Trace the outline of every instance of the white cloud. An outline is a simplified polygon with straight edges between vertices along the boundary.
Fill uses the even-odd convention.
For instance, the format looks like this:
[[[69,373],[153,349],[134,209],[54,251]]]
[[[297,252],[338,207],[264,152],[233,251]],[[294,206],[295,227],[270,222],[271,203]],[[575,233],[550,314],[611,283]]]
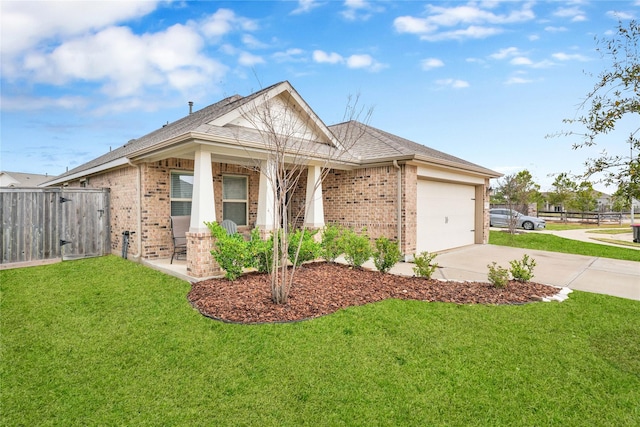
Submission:
[[[244,34],[242,37],[242,43],[246,46],[251,49],[262,49],[267,48],[270,46],[269,45],[260,41],[252,35],[248,34]]]
[[[440,86],[446,87],[450,87],[456,89],[460,89],[469,87],[470,85],[467,81],[455,79],[440,79],[442,80],[437,80],[436,83]]]
[[[118,23],[144,16],[153,11],[160,2],[151,0],[142,2],[128,1],[92,2],[54,2],[42,1],[38,2],[26,1],[21,2],[17,1],[0,2],[0,28],[2,28],[2,43],[0,48],[3,55],[14,55],[34,47],[50,39],[65,38],[94,30],[100,30]]]
[[[342,55],[334,52],[328,53],[321,50],[315,50],[312,56],[315,63],[323,63],[336,64],[345,63],[348,68],[355,69],[366,69],[375,72],[387,67],[386,65],[378,62],[371,56],[367,54],[354,54],[345,59]]]
[[[306,52],[299,48],[292,48],[285,51],[277,52],[272,55],[275,60],[279,62],[300,62],[306,60],[301,56]]]
[[[579,7],[576,6],[572,7],[561,7],[556,10],[553,14],[554,16],[562,18],[570,18],[572,22],[580,22],[588,20],[585,14]]]
[[[353,21],[357,20],[364,21],[369,19],[374,13],[378,13],[385,10],[377,2],[375,5],[371,2],[364,0],[345,0],[344,5],[345,9],[340,13],[346,20]]]
[[[298,7],[291,12],[291,14],[295,15],[296,14],[302,14],[307,13],[320,6],[322,4],[315,0],[298,0]]]
[[[443,61],[439,59],[435,58],[426,58],[421,61],[421,68],[426,71],[437,68],[442,67],[445,65]]]
[[[371,67],[373,63],[373,59],[370,55],[364,54],[358,55],[353,55],[347,58],[347,66],[350,68],[367,68]]]
[[[347,60],[347,66],[350,68],[362,68],[372,72],[376,72],[388,67],[386,66],[388,65],[377,62],[374,58],[367,54],[360,54],[356,55],[351,55]]]
[[[502,26],[517,23],[529,21],[535,18],[530,3],[514,3],[507,2],[501,3],[497,2],[483,3],[470,2],[466,5],[450,7],[431,5],[426,6],[427,17],[423,18],[410,16],[399,16],[394,21],[394,28],[401,33],[417,34],[422,40],[433,41],[455,39],[466,39],[471,38],[476,39],[489,37],[504,32]],[[510,10],[501,14],[496,13],[492,10],[501,5],[511,6],[517,4],[520,8]],[[454,29],[444,30],[452,27],[459,27]]]
[[[109,105],[113,103],[115,110],[120,111],[128,105],[138,107],[150,101],[151,89],[167,94],[173,92],[204,93],[224,77],[229,68],[206,54],[205,50],[230,32],[242,33],[242,43],[249,48],[263,48],[267,46],[252,35],[246,33],[258,28],[258,22],[241,16],[228,9],[221,9],[197,21],[193,20],[154,32],[136,33],[123,22],[141,18],[157,8],[158,2],[115,2],[0,2],[2,32],[2,53],[1,70],[3,80],[27,85],[42,84],[57,86],[78,82],[87,87],[89,92],[97,90],[107,95],[109,99],[102,101],[105,111],[111,111]],[[239,65],[252,66],[265,62],[263,58],[240,50],[230,45],[222,45],[221,50],[238,56]],[[53,101],[32,101],[33,106],[44,108],[54,106]],[[12,103],[5,93],[6,106]],[[61,100],[61,105],[79,105],[65,103]]]
[[[438,26],[429,22],[427,19],[417,18],[410,16],[403,16],[395,18],[394,23],[395,30],[401,33],[421,34],[435,32],[438,28]]]
[[[533,81],[529,79],[527,79],[520,77],[512,77],[505,81],[506,86],[507,85],[520,84],[525,84],[532,83]]]
[[[199,25],[205,36],[212,38],[218,38],[234,30],[251,31],[257,30],[258,26],[255,21],[236,15],[235,12],[229,9],[220,9],[202,21]]]
[[[151,34],[135,35],[128,27],[110,27],[88,36],[76,37],[63,43],[51,52],[33,52],[26,55],[24,61],[24,70],[37,82],[57,85],[76,80],[102,84],[102,91],[112,97],[123,97],[132,95],[148,86],[168,85],[176,90],[183,90],[200,85],[208,79],[219,79],[226,70],[225,66],[199,53],[205,43],[201,37],[193,28],[177,24],[161,32]]]
[[[476,39],[481,39],[502,33],[503,31],[501,28],[476,26],[471,26],[467,28],[458,30],[442,32],[432,35],[427,35],[421,36],[422,40],[432,41],[451,40]]]
[[[85,108],[87,106],[88,102],[86,98],[78,96],[65,96],[57,98],[45,97],[30,97],[20,96],[11,98],[4,97],[0,97],[0,104],[2,105],[2,109],[8,111],[31,111],[48,108],[65,109]]]
[[[612,11],[608,11],[607,10],[606,15],[610,18],[618,20],[630,20],[635,19],[636,14],[632,12]]]
[[[560,61],[576,61],[585,62],[590,60],[590,58],[580,54],[567,54],[562,52],[558,52],[558,53],[551,54],[553,58]]]
[[[262,64],[266,62],[264,60],[262,57],[254,55],[250,53],[246,52],[241,52],[238,60],[240,65],[251,67],[258,64]]]
[[[532,68],[547,68],[551,67],[556,64],[549,60],[544,60],[537,62],[532,61],[529,57],[522,56],[512,58],[509,64],[519,66],[526,66]]]
[[[504,59],[510,57],[522,55],[519,49],[515,47],[510,47],[508,48],[504,48],[495,53],[490,55],[490,58],[495,59]]]
[[[534,63],[529,58],[521,56],[518,56],[514,58],[509,62],[513,65],[531,65]]]
[[[318,63],[328,63],[333,64],[340,63],[344,61],[343,57],[337,53],[333,52],[331,53],[327,53],[321,50],[315,50],[313,53],[313,60]]]
[[[558,27],[552,26],[546,26],[544,30],[552,33],[565,32],[569,30],[565,27]]]

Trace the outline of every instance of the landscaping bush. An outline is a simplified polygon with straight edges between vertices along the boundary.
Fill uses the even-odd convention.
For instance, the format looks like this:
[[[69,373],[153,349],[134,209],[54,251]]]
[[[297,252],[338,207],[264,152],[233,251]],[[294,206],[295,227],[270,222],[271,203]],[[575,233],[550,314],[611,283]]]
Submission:
[[[221,225],[216,222],[205,223],[212,233],[215,239],[215,247],[211,252],[213,257],[225,272],[225,277],[230,280],[235,280],[241,275],[244,267],[248,266],[251,262],[251,258],[249,250],[249,242],[245,241],[239,233],[228,235],[226,231]]]
[[[256,268],[259,273],[269,273],[271,272],[273,256],[273,234],[270,235],[268,239],[265,240],[261,238],[260,232],[258,228],[254,228],[251,233],[251,240],[249,241],[248,248],[250,256],[250,266]]]
[[[493,263],[486,266],[489,268],[488,280],[496,287],[501,288],[506,287],[509,281],[509,271],[501,266],[498,266],[496,262]]]
[[[537,265],[534,259],[530,257],[525,253],[521,261],[516,260],[510,261],[511,268],[510,272],[514,280],[522,282],[526,282],[530,280],[533,276],[533,268]]]
[[[330,224],[325,227],[322,235],[320,255],[326,260],[330,262],[335,262],[335,259],[344,252],[343,246],[343,241],[341,237],[344,231],[340,225]]]
[[[413,269],[414,273],[419,277],[424,277],[429,279],[438,267],[437,263],[433,263],[433,261],[437,255],[426,251],[414,256],[414,260],[415,266]]]
[[[381,272],[385,273],[397,263],[400,259],[401,254],[399,249],[397,243],[391,241],[385,237],[381,237],[375,240],[375,250],[373,253],[373,259],[375,267]]]
[[[345,230],[340,239],[344,252],[347,263],[354,267],[359,267],[371,257],[371,248],[368,235],[366,233],[366,228],[363,228],[362,233],[360,235],[356,233],[351,229]]]
[[[304,262],[313,260],[317,258],[320,251],[320,244],[314,240],[317,230],[307,230],[297,230],[293,233],[289,233],[288,257],[290,262],[296,267]],[[296,260],[296,252],[300,244],[300,250]]]

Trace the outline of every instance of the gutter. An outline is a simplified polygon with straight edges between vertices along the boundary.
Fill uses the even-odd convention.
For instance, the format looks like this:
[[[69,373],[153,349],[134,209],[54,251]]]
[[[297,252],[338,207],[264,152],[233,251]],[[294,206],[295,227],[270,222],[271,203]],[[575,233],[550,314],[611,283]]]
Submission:
[[[125,165],[130,164],[129,159],[124,157],[103,164],[89,169],[85,169],[81,171],[71,174],[60,177],[39,185],[41,187],[47,187],[67,182],[87,176],[91,175],[110,169]]]

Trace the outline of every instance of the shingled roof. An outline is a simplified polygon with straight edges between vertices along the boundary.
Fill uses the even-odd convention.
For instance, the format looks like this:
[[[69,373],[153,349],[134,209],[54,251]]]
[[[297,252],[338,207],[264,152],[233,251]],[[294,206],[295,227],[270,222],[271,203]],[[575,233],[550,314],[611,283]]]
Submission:
[[[356,121],[350,121],[344,123],[328,126],[335,135],[344,135],[348,133],[358,140],[351,145],[350,150],[355,157],[360,159],[362,164],[384,161],[389,161],[393,159],[415,160],[452,166],[497,177],[499,173],[462,159],[434,149]]]
[[[206,134],[214,138],[218,137],[229,138],[241,136],[243,140],[259,142],[260,136],[258,132],[247,129],[232,128],[210,124],[216,120],[242,107],[280,85],[286,84],[291,91],[296,91],[287,81],[280,82],[245,97],[236,94],[188,115],[176,121],[165,125],[158,129],[139,138],[131,140],[114,150],[64,173],[48,182],[52,184],[63,182],[65,178],[74,179],[86,172],[101,170],[124,165],[132,158],[145,152],[166,141],[192,133]],[[347,134],[346,142],[349,147],[349,138],[355,138],[356,142],[341,158],[348,161],[354,165],[358,163],[362,165],[395,159],[416,160],[444,164],[492,176],[500,176],[497,173],[472,163],[378,129],[355,121],[351,121],[327,127],[331,134],[336,135],[338,141],[343,140]],[[335,148],[324,147],[318,154],[324,151],[326,155]],[[322,127],[327,128],[316,116]],[[309,114],[315,115],[311,110]]]

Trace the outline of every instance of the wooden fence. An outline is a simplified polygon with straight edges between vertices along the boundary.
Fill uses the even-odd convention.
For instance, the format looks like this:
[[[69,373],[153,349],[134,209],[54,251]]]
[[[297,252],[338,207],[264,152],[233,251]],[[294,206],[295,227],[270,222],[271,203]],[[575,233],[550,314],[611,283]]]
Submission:
[[[0,268],[7,268],[16,263],[28,265],[49,260],[63,260],[104,255],[110,253],[109,189],[65,188],[1,188],[0,193],[0,243]]]
[[[622,224],[623,218],[623,213],[617,212],[577,212],[565,211],[561,212],[553,211],[539,211],[537,216],[545,219],[566,222],[572,222],[593,223],[599,225],[606,222],[608,223],[615,222]]]

